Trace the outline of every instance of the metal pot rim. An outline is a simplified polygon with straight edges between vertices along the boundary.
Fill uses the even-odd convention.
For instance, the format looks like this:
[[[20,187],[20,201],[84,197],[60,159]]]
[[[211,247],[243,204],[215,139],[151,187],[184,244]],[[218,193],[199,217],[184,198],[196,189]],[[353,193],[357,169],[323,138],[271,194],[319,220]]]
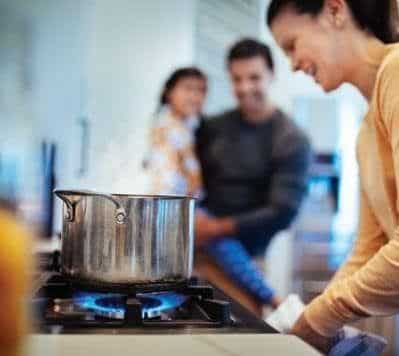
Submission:
[[[172,200],[174,199],[179,200],[186,199],[193,200],[197,200],[194,196],[176,195],[161,195],[139,194],[130,194],[114,193],[110,193],[107,195],[118,197],[130,198],[141,199],[168,200]],[[102,196],[103,194],[99,192],[94,191],[76,190],[61,190],[57,189],[53,191],[63,195],[69,195],[92,196]]]

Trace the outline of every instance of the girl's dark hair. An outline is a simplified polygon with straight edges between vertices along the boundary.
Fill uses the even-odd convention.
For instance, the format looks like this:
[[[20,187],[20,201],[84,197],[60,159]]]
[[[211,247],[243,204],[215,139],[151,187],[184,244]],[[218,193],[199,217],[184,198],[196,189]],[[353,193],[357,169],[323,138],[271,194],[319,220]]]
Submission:
[[[181,68],[174,71],[166,81],[161,93],[159,105],[162,106],[168,104],[168,96],[171,90],[173,90],[177,84],[181,79],[190,78],[196,78],[204,80],[206,83],[207,79],[205,74],[199,69],[195,67],[184,67],[186,68]]]
[[[345,0],[350,9],[355,20],[362,29],[367,30],[379,39],[385,43],[390,43],[395,42],[399,39],[398,34],[398,9],[396,0]],[[325,0],[272,0],[267,12],[267,23],[270,26],[275,18],[279,15],[282,10],[289,6],[293,6],[299,14],[305,14],[318,15],[322,10],[324,6]]]

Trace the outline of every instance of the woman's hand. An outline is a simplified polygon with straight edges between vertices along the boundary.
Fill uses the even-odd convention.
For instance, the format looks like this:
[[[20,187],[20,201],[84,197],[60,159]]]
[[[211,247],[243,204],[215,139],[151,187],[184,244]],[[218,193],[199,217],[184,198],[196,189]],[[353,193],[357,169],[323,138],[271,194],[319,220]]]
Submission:
[[[312,329],[303,314],[302,314],[298,320],[293,327],[290,333],[300,338],[317,349],[324,354],[328,354],[328,353],[333,345],[333,338],[329,338],[321,335]]]

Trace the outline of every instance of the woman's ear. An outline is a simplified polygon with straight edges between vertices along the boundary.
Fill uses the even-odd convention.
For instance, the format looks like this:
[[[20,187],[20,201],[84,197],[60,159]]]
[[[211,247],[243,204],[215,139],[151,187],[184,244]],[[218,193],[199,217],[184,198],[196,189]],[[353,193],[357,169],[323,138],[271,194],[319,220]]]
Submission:
[[[350,16],[350,12],[347,4],[345,0],[326,0],[325,3],[323,12],[324,12],[330,24],[336,28],[341,29],[343,28],[348,19],[348,16]]]

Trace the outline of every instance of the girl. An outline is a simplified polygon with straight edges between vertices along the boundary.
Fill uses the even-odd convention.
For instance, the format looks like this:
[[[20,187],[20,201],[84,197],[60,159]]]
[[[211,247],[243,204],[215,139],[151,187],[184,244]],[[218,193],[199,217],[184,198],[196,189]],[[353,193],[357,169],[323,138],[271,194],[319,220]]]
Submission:
[[[161,94],[160,109],[151,134],[151,151],[148,167],[151,176],[152,186],[151,191],[155,194],[166,194],[189,195],[199,198],[203,195],[200,165],[197,159],[195,151],[195,130],[198,125],[198,119],[201,113],[206,94],[207,80],[204,74],[196,68],[182,68],[174,72],[167,81]],[[207,244],[206,251],[226,274],[239,286],[245,290],[257,300],[260,304],[269,305],[276,307],[279,302],[272,289],[265,283],[262,275],[243,246],[238,240],[231,238],[220,238]],[[200,223],[202,211],[197,211],[197,223]]]
[[[161,95],[159,108],[151,134],[150,158],[148,163],[151,179],[151,190],[157,194],[166,194],[189,195],[197,198],[201,196],[202,183],[200,169],[195,153],[195,131],[198,126],[199,118],[206,95],[207,83],[205,75],[196,67],[177,69],[166,82]]]
[[[396,1],[385,0],[272,0],[268,12],[268,23],[276,41],[291,60],[293,70],[300,70],[310,75],[327,93],[345,83],[352,83],[369,102],[369,110],[363,122],[359,135],[357,153],[360,168],[361,194],[360,222],[357,240],[351,257],[337,274],[326,291],[308,306],[291,331],[324,352],[328,352],[339,329],[345,324],[364,317],[389,315],[399,313],[399,237],[398,233],[399,209],[398,200],[399,170],[399,45],[394,43],[397,39],[395,28],[397,17]]]

